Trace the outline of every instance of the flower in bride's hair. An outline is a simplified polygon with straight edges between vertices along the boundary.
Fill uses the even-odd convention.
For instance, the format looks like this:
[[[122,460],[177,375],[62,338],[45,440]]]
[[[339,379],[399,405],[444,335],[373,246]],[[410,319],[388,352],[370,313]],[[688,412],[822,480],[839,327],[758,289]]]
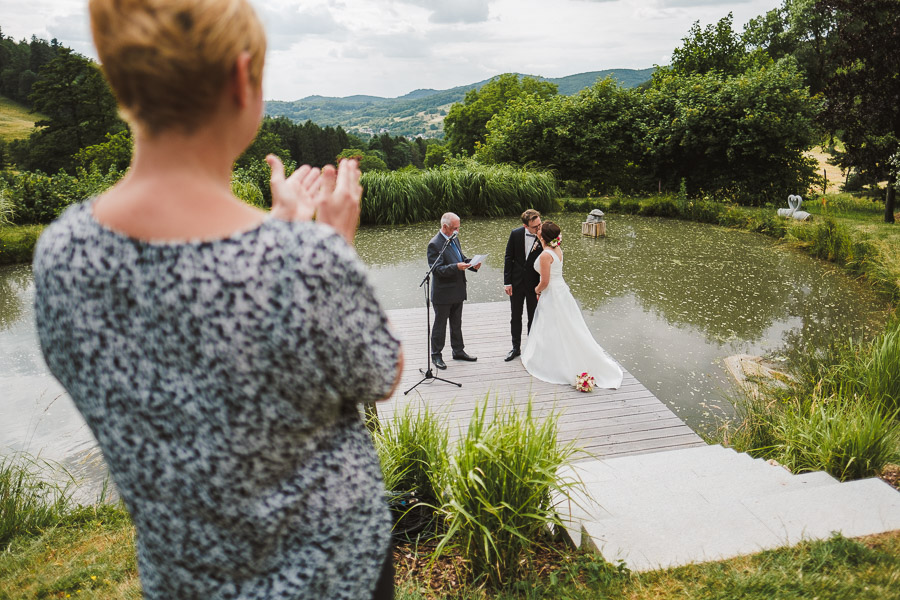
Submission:
[[[575,385],[574,387],[578,390],[584,392],[589,392],[593,390],[595,385],[594,377],[587,373],[588,372],[584,372],[576,376]]]
[[[561,235],[560,233],[557,237],[552,240],[549,241],[549,245],[551,248],[555,248],[559,246],[561,243]]]

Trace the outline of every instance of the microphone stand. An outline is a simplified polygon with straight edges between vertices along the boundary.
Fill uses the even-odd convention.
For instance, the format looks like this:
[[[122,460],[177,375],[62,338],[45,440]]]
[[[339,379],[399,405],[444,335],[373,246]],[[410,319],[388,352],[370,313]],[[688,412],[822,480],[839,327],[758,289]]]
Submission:
[[[455,234],[446,240],[444,245],[434,263],[430,267],[419,287],[424,287],[426,304],[427,340],[427,367],[425,370],[419,369],[423,376],[421,380],[403,393],[405,395],[426,381],[436,380],[462,387],[462,384],[438,377],[433,374],[432,367],[431,341],[430,302],[430,287],[431,275],[447,247],[455,236]]]

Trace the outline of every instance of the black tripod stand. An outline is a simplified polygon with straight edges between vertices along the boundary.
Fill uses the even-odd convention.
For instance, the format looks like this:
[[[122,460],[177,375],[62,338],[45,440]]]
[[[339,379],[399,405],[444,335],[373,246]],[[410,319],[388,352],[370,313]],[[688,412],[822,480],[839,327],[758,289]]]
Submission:
[[[430,285],[431,275],[433,271],[450,242],[452,237],[447,239],[438,257],[429,269],[419,287],[424,287],[426,304],[427,338],[427,366],[426,370],[418,369],[424,375],[420,381],[404,392],[405,395],[426,381],[436,380],[462,387],[462,384],[454,382],[435,376],[432,370],[431,337],[430,306]]]

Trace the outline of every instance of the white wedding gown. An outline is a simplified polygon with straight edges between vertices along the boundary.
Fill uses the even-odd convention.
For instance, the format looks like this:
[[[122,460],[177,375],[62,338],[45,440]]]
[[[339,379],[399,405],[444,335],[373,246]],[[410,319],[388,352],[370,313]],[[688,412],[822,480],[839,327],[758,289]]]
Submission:
[[[537,378],[550,383],[574,385],[576,376],[586,372],[595,378],[595,387],[600,388],[619,388],[622,382],[623,373],[620,367],[594,340],[572,295],[562,275],[562,260],[557,258],[553,251],[548,249],[544,252],[552,257],[549,285],[541,294],[522,355],[522,362],[529,373]],[[539,271],[539,261],[533,266]]]

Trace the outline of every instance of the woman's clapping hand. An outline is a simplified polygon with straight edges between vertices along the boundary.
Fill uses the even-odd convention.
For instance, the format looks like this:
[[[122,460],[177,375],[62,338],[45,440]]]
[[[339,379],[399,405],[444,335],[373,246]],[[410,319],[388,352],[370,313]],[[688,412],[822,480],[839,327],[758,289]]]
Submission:
[[[329,165],[320,170],[306,165],[300,167],[288,177],[285,177],[283,162],[276,156],[270,154],[265,158],[271,169],[272,215],[282,220],[301,221],[311,220],[315,215],[317,222],[330,225],[352,245],[358,223],[362,188],[359,182],[361,173],[357,161],[353,159],[342,159],[337,169]]]

